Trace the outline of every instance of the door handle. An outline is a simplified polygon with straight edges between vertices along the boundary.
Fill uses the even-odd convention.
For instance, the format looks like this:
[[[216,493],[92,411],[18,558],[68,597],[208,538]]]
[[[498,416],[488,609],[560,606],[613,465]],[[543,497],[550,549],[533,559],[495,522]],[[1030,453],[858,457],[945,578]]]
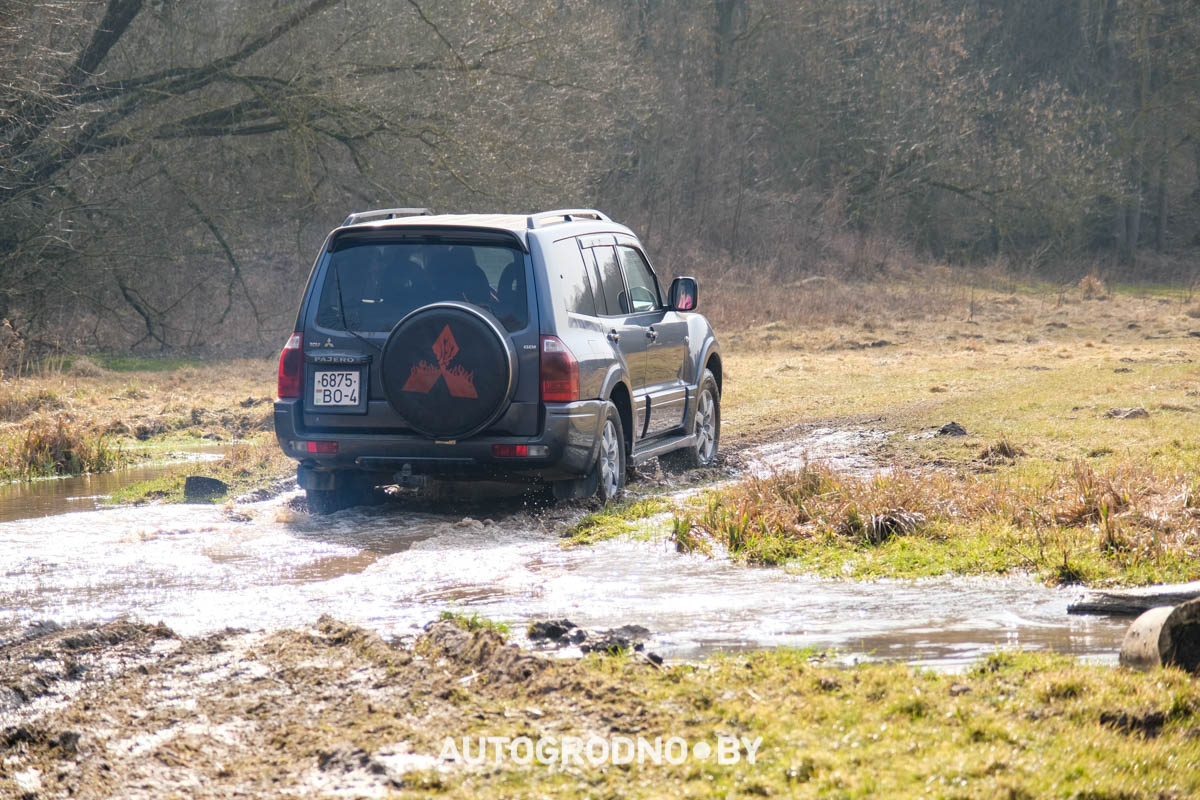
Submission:
[[[619,341],[620,335],[615,329],[611,329],[607,335],[608,340],[616,344]]]
[[[653,342],[657,339],[657,332],[652,328],[646,329],[646,335],[649,340]]]

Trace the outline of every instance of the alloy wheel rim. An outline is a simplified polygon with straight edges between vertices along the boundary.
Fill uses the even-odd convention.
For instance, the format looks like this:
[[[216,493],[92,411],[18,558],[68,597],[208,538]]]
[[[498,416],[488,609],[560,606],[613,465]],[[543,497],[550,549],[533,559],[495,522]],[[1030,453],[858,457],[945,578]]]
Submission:
[[[715,415],[713,397],[707,389],[702,392],[697,408],[697,422],[696,427],[697,445],[697,452],[702,462],[706,463],[712,459],[715,448]]]
[[[615,427],[610,419],[605,424],[602,436],[601,449],[601,479],[604,490],[605,496],[610,497],[615,495],[618,485],[619,463],[619,447]]]

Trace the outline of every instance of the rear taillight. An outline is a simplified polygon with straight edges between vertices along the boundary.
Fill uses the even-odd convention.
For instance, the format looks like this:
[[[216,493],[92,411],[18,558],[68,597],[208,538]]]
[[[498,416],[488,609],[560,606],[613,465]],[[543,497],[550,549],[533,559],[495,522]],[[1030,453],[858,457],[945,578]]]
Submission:
[[[298,333],[293,333],[282,351],[280,356],[278,372],[277,393],[277,398],[298,398],[301,394],[303,378],[303,370],[302,335]]]
[[[568,347],[558,337],[547,335],[541,336],[540,359],[541,396],[542,402],[573,402],[579,400],[579,372],[578,361]]]

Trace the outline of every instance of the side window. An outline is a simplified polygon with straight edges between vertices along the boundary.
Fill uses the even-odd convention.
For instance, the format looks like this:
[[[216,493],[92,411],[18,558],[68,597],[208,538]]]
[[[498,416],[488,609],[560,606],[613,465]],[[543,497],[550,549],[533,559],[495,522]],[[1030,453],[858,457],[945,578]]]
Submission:
[[[618,315],[630,313],[630,307],[626,293],[620,267],[615,250],[611,245],[592,248],[599,274],[602,292],[607,310],[608,315]]]
[[[555,268],[552,274],[557,275],[559,284],[557,290],[564,299],[566,309],[572,312],[593,316],[597,315],[596,304],[584,259],[590,257],[587,250],[581,252],[575,239],[560,243],[556,248]]]
[[[661,303],[657,282],[653,273],[642,254],[634,248],[627,246],[618,246],[617,248],[627,284],[629,288],[630,299],[633,313],[652,311],[660,307]]]

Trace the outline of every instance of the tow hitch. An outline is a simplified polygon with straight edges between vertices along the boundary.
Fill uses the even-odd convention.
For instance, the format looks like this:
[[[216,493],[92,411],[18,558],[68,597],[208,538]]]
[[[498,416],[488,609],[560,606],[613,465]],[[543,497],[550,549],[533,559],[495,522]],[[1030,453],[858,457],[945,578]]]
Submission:
[[[402,488],[416,489],[421,490],[427,488],[429,481],[429,477],[424,475],[414,475],[411,464],[405,463],[402,468],[394,474],[394,478],[397,485]]]

